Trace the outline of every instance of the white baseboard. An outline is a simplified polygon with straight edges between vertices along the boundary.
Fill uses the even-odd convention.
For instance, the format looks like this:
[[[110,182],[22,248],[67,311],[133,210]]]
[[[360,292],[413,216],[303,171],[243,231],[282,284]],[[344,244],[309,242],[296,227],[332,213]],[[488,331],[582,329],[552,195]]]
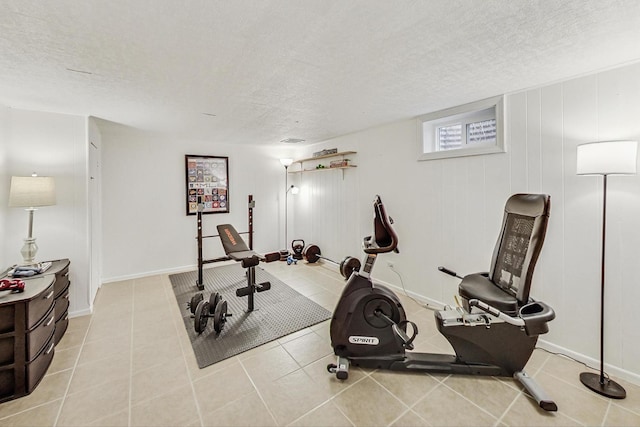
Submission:
[[[101,283],[104,284],[122,281],[137,279],[156,275],[167,274],[172,274],[179,273],[196,269],[198,265],[188,265],[186,266],[176,267],[172,268],[138,273],[133,274],[129,275],[118,276],[107,278],[102,279]]]
[[[157,275],[168,274],[166,275],[196,270],[197,268],[197,263],[192,265],[189,265],[159,270],[137,273],[129,275],[118,276],[102,279],[101,284],[112,283],[121,281],[138,279]],[[222,261],[214,263],[204,264],[203,269],[213,268],[217,266],[232,264],[237,261],[230,260],[228,261]]]
[[[79,317],[89,315],[91,315],[93,311],[92,307],[83,310],[79,310],[71,312],[68,313],[68,317],[71,318]]]

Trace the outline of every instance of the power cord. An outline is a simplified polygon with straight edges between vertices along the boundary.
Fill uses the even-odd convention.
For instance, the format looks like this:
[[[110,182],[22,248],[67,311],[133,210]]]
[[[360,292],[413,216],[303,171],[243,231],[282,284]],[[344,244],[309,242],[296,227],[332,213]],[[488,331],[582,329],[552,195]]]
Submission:
[[[404,295],[410,299],[423,308],[433,311],[437,311],[440,309],[438,308],[432,307],[430,304],[420,301],[413,297],[409,295],[405,288],[402,276],[395,268],[394,265],[389,265],[389,269],[396,274],[399,278],[400,282]]]
[[[535,348],[546,352],[553,355],[564,357],[568,359],[581,364],[587,368],[592,370],[599,371],[599,369],[592,366],[573,357],[563,353],[559,352],[555,352],[545,349],[541,347],[535,347]],[[603,371],[603,375],[608,381],[610,377],[609,377],[608,373],[607,373]]]

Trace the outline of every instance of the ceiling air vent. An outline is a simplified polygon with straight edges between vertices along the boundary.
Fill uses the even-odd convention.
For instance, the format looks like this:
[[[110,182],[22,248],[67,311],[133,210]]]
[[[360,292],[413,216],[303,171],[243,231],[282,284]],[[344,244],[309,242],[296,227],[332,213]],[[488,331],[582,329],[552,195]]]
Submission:
[[[304,139],[294,138],[287,138],[282,140],[279,142],[288,143],[298,143],[306,141]]]

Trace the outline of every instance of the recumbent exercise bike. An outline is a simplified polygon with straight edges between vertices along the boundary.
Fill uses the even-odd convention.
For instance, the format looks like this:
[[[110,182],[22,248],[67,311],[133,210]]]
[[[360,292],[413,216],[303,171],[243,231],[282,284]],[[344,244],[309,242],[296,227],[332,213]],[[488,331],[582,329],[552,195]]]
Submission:
[[[457,310],[447,309],[434,313],[437,327],[455,350],[455,355],[411,352],[418,330],[416,325],[407,319],[403,306],[397,296],[387,287],[373,283],[370,277],[377,255],[381,253],[398,252],[398,239],[379,196],[374,199],[374,236],[365,237],[363,245],[367,257],[362,271],[352,273],[336,306],[330,325],[331,344],[337,357],[337,364],[329,364],[326,369],[342,380],[348,379],[349,364],[368,368],[439,373],[514,377],[519,380],[541,408],[547,411],[557,411],[557,405],[534,380],[523,370],[535,347],[539,335],[548,332],[548,322],[556,318],[553,309],[543,302],[530,299],[529,292],[534,268],[544,240],[550,208],[550,196],[535,194],[515,194],[506,202],[502,228],[492,258],[490,271],[461,277],[449,269],[439,267],[440,271],[462,279],[458,292],[463,302]],[[407,334],[407,325],[411,325],[412,332]]]

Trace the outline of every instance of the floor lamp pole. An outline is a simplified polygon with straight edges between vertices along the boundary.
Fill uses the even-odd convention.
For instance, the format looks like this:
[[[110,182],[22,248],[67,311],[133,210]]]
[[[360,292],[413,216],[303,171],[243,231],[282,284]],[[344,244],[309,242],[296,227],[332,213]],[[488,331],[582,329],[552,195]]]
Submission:
[[[287,246],[288,228],[288,189],[289,191],[288,182],[288,167],[289,166],[285,165],[285,211],[284,234],[284,247],[287,252],[288,252]]]
[[[584,372],[580,374],[580,381],[587,387],[593,391],[607,397],[618,399],[623,399],[627,396],[624,388],[613,380],[605,377],[604,370],[604,304],[605,282],[605,248],[606,236],[607,174],[603,174],[603,202],[602,225],[601,271],[601,281],[600,328],[600,371],[599,375],[589,372]]]

